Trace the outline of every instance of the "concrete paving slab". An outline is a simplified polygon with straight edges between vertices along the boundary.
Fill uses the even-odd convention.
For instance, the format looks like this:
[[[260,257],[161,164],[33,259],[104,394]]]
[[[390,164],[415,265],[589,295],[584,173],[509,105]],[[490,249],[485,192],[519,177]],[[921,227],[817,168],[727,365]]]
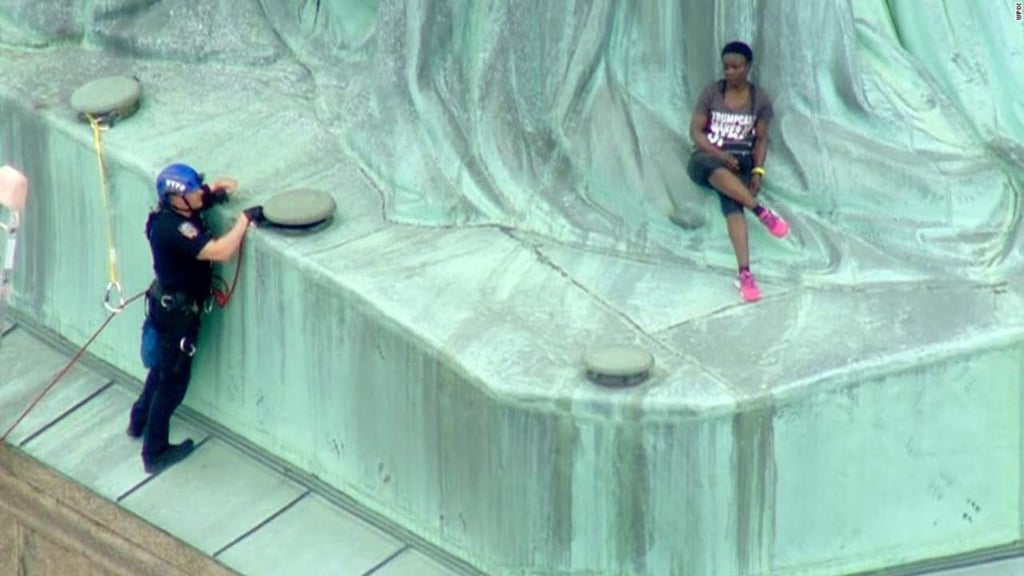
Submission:
[[[248,576],[303,576],[311,574],[365,574],[388,559],[404,547],[403,543],[377,529],[319,496],[308,495],[255,532],[218,555],[218,559],[230,567]]]
[[[458,576],[458,573],[453,571],[429,558],[417,551],[411,549],[402,553],[374,572],[372,576]]]
[[[40,341],[24,330],[16,330],[5,336],[0,347],[0,430],[0,434],[7,430],[45,389],[65,365],[70,358]],[[52,388],[12,432],[7,441],[18,445],[48,424],[56,420],[108,384],[109,380],[86,368],[76,365]]]
[[[266,467],[220,440],[213,439],[199,447],[190,457],[159,475],[126,497],[121,503],[126,508],[204,552],[212,555],[260,525],[306,492],[303,487]]]
[[[131,439],[125,434],[130,407],[135,399],[134,394],[116,384],[94,398],[37,437],[28,442],[24,448],[32,456],[48,464],[109,499],[116,500],[147,478],[140,457],[141,441]],[[171,441],[176,443],[187,436],[199,442],[208,435],[175,416],[171,424]]]

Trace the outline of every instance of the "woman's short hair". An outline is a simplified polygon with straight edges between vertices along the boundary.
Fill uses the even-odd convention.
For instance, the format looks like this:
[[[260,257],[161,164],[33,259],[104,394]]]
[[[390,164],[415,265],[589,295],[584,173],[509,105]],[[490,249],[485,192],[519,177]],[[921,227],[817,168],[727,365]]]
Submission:
[[[727,54],[735,54],[742,55],[749,64],[753,59],[753,53],[749,45],[740,41],[733,41],[724,46],[721,53],[721,57],[723,57]]]

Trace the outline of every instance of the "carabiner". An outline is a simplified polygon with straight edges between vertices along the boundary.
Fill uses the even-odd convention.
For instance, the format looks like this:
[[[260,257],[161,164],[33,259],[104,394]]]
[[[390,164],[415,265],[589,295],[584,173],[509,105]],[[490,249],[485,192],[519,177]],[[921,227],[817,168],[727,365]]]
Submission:
[[[104,307],[111,313],[117,314],[123,311],[125,306],[125,301],[123,289],[119,282],[110,282],[107,286],[104,298]],[[117,305],[112,304],[111,299],[112,295],[116,293],[117,297]]]
[[[179,347],[180,351],[189,357],[193,357],[196,351],[195,347],[192,343],[188,341],[187,337],[182,337],[179,343]]]

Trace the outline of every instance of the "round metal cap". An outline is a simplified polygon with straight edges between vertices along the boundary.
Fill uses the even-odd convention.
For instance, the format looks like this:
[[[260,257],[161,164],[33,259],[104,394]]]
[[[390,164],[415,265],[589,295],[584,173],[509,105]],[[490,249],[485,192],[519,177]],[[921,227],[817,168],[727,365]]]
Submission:
[[[332,217],[336,208],[336,204],[332,196],[324,192],[307,189],[295,189],[280,193],[267,201],[263,207],[264,216],[270,223],[280,226],[298,228],[311,227],[323,222]]]
[[[122,76],[110,76],[91,81],[77,89],[71,96],[70,103],[73,109],[82,114],[97,116],[118,113],[124,116],[126,111],[132,111],[137,107],[141,94],[141,87],[138,81],[133,78]]]
[[[609,346],[593,349],[587,352],[583,358],[588,378],[600,385],[617,387],[637,385],[647,379],[654,364],[654,359],[650,352],[636,346]]]

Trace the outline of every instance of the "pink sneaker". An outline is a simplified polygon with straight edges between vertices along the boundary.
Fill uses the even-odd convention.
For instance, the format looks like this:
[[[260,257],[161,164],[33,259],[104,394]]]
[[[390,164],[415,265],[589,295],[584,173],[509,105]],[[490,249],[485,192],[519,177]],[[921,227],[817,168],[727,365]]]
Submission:
[[[778,238],[785,237],[789,231],[788,223],[769,208],[762,206],[762,211],[756,217],[761,221],[772,235]]]
[[[749,302],[754,302],[759,300],[761,296],[760,290],[756,282],[752,273],[748,271],[743,271],[736,277],[735,284],[739,291],[744,301]]]

